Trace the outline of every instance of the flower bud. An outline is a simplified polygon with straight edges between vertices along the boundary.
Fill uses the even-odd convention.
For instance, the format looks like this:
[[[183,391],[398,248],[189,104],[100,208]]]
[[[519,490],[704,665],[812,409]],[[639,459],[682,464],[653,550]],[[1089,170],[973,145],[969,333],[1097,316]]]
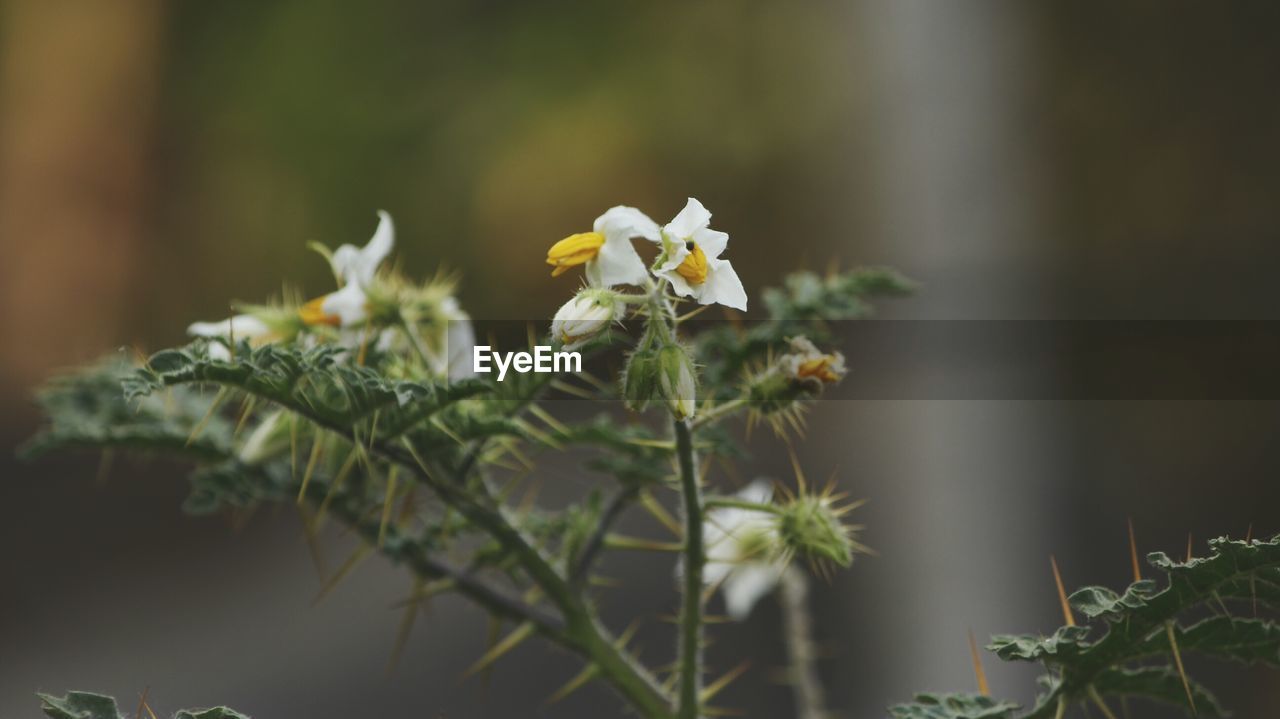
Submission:
[[[562,343],[565,349],[572,349],[580,346],[608,327],[610,323],[621,318],[626,309],[617,292],[601,288],[589,288],[581,291],[571,300],[558,310],[552,322],[551,332],[554,338]]]
[[[658,356],[660,388],[675,416],[680,419],[691,418],[696,410],[697,385],[693,364],[684,348],[678,345],[669,345],[659,350]]]
[[[642,412],[659,391],[659,376],[660,370],[658,352],[648,347],[635,350],[630,356],[623,374],[623,399],[629,409]]]
[[[778,518],[778,533],[788,552],[804,557],[812,564],[833,563],[843,567],[850,565],[853,561],[855,553],[866,550],[853,539],[852,533],[854,528],[843,523],[842,516],[856,505],[836,506],[836,498],[828,494],[808,494],[802,493],[783,506]]]

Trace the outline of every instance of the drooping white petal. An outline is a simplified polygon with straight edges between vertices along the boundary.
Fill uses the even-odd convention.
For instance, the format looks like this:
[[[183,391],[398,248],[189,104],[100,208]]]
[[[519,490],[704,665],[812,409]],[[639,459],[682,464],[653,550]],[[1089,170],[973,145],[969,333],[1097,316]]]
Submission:
[[[589,284],[596,287],[608,287],[620,284],[642,284],[647,276],[646,268],[631,242],[632,237],[642,237],[656,242],[661,236],[657,224],[637,209],[624,206],[617,206],[605,212],[593,224],[594,231],[604,236],[605,240],[595,257],[587,262],[585,270]]]
[[[326,315],[334,316],[339,318],[340,326],[345,327],[364,322],[367,317],[367,297],[361,285],[356,282],[349,282],[339,290],[324,296],[321,306],[321,311]]]
[[[732,619],[739,622],[747,617],[756,603],[776,587],[785,569],[785,565],[779,564],[748,563],[736,568],[722,584],[727,612]]]
[[[598,217],[593,224],[593,230],[607,236],[611,234],[625,234],[628,238],[641,237],[657,243],[660,239],[660,228],[652,219],[638,209],[626,206],[614,206]]]
[[[229,338],[233,336],[237,339],[250,339],[268,335],[271,331],[267,324],[257,317],[249,314],[239,314],[225,320],[214,322],[197,322],[190,325],[187,331],[190,335],[201,337],[220,337]]]
[[[683,241],[691,237],[697,229],[708,227],[712,215],[696,198],[688,198],[686,205],[668,225],[664,228],[664,232],[672,239],[676,241]]]
[[[372,282],[378,268],[389,255],[394,245],[394,224],[388,212],[378,210],[380,221],[374,235],[362,249],[346,243],[333,252],[332,265],[335,273],[347,284],[356,283],[366,288]]]
[[[706,281],[700,286],[697,300],[702,304],[718,303],[738,310],[745,311],[747,307],[747,295],[739,277],[728,260],[712,259],[708,263],[708,272]]]

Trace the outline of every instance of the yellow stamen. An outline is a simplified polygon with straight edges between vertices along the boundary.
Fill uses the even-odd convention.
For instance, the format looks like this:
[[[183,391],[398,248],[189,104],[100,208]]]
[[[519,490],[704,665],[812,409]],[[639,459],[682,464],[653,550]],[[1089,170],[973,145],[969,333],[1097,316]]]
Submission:
[[[833,357],[829,355],[819,357],[805,361],[798,366],[796,374],[798,378],[807,378],[812,377],[826,383],[838,382],[841,378],[832,367]]]
[[[322,308],[325,298],[322,296],[309,301],[302,306],[299,310],[299,314],[304,324],[313,326],[318,325],[340,326],[341,320],[338,316],[325,313]]]
[[[707,259],[702,249],[692,241],[687,244],[690,251],[681,264],[676,268],[676,272],[686,279],[690,284],[699,285],[706,281],[708,270]]]
[[[574,234],[556,243],[548,250],[546,263],[555,267],[552,273],[553,277],[558,276],[574,266],[583,264],[595,258],[606,240],[602,234],[594,232]]]

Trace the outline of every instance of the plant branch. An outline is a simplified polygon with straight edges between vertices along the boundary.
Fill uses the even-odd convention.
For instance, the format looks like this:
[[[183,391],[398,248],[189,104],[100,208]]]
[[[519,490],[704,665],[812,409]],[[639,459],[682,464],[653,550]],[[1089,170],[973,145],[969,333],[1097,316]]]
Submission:
[[[688,420],[676,419],[674,425],[680,476],[684,533],[683,594],[679,625],[678,666],[678,719],[698,719],[702,674],[701,668],[703,567],[705,558],[703,542],[703,512],[700,483],[696,473],[691,429]]]
[[[610,530],[624,511],[635,499],[639,490],[638,485],[630,484],[617,491],[605,507],[592,534],[584,545],[570,572],[569,579],[570,584],[576,591],[580,590],[596,558],[605,545],[605,539]]]
[[[793,567],[788,567],[781,578],[780,597],[783,613],[784,631],[789,661],[789,677],[794,695],[797,719],[825,719],[829,716],[826,709],[824,693],[816,667],[817,654],[812,637],[811,619],[807,605],[808,584],[804,575]]]

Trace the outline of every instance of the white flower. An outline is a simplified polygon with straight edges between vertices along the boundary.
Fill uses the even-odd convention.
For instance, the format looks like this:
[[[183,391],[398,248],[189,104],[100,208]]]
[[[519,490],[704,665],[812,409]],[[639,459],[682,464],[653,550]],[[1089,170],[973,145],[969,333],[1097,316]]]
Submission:
[[[656,271],[659,276],[669,280],[674,290],[681,296],[692,297],[701,305],[716,303],[746,311],[747,297],[741,282],[729,261],[718,259],[728,243],[728,234],[709,229],[711,214],[697,199],[689,198],[685,207],[661,232],[661,241],[666,257]]]
[[[775,588],[786,570],[786,564],[777,550],[780,542],[774,515],[767,512],[736,507],[712,508],[706,513],[703,534],[707,562],[704,567],[704,583],[710,586],[719,585],[724,593],[727,612],[732,619],[740,621],[746,618],[757,601]],[[756,480],[736,494],[736,498],[746,502],[768,504],[772,499],[772,487],[766,480]]]
[[[372,284],[378,268],[390,253],[394,245],[394,225],[388,212],[378,210],[380,222],[372,238],[362,249],[349,244],[341,245],[331,256],[331,267],[342,284],[339,290],[307,302],[299,311],[304,323],[311,325],[323,324],[338,327],[347,327],[364,322],[368,315],[366,289]]]
[[[622,316],[625,308],[617,293],[606,289],[589,288],[580,292],[556,312],[551,327],[552,336],[561,342],[566,350],[571,350],[584,344],[614,321]]]
[[[248,314],[240,314],[219,322],[197,322],[190,325],[187,331],[191,336],[223,339],[229,342],[237,342],[243,339],[253,343],[269,341],[276,336],[275,331],[266,323],[258,317]],[[231,353],[223,343],[211,342],[208,346],[208,354],[211,359],[227,361],[231,359]]]
[[[350,244],[343,244],[334,251],[331,260],[331,265],[336,276],[346,283],[355,283],[366,287],[371,284],[378,268],[389,255],[393,248],[395,231],[392,219],[386,211],[378,210],[380,221],[373,236],[362,249]]]
[[[661,236],[656,223],[637,209],[618,205],[610,209],[595,220],[592,232],[574,234],[556,243],[548,251],[546,263],[555,267],[551,276],[558,276],[572,267],[584,264],[588,283],[595,287],[608,287],[620,284],[642,284],[648,276],[645,267],[631,242],[631,238],[640,237],[657,242]]]

